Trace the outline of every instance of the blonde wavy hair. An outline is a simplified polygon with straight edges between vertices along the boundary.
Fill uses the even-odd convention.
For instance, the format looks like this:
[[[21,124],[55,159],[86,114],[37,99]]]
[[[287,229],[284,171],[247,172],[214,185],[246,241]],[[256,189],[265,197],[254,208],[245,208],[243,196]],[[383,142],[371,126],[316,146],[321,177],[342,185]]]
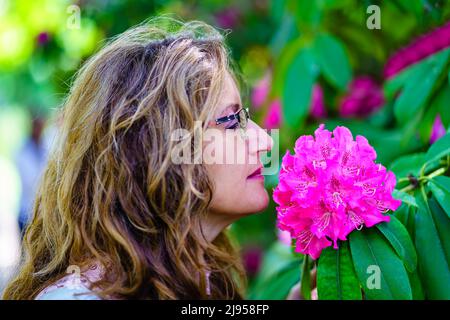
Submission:
[[[237,250],[225,230],[211,243],[206,240],[201,229],[200,222],[208,212],[213,191],[213,187],[204,167],[198,164],[173,165],[170,156],[176,142],[171,142],[170,135],[173,130],[181,128],[194,131],[194,121],[202,121],[205,129],[218,104],[226,73],[230,74],[237,80],[221,32],[202,22],[183,23],[166,17],[151,20],[129,30],[115,38],[87,61],[79,71],[63,106],[63,120],[58,142],[50,157],[34,203],[32,222],[25,232],[23,260],[17,274],[5,289],[4,299],[32,299],[44,288],[62,277],[70,265],[84,266],[89,261],[97,261],[106,268],[106,276],[93,284],[97,294],[103,298],[112,296],[125,299],[242,299],[246,287],[244,272]],[[206,277],[199,275],[200,270],[210,270],[211,296],[206,296]]]

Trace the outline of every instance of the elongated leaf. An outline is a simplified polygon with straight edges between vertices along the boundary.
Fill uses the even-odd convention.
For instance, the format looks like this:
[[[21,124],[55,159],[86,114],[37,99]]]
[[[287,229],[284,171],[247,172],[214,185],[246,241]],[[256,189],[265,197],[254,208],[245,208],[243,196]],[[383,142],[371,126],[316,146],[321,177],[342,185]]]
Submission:
[[[390,243],[399,257],[401,258],[405,265],[406,269],[410,272],[415,272],[417,265],[417,255],[412,241],[408,232],[403,224],[394,216],[390,216],[391,219],[389,223],[385,222],[378,224],[377,223],[377,227]]]
[[[450,112],[448,112],[448,106],[450,99],[450,83],[447,83],[443,88],[435,101],[435,103],[440,114],[443,125],[447,128],[450,124]]]
[[[421,168],[425,162],[425,153],[417,153],[419,154],[414,154],[401,157],[397,159],[391,164],[390,169],[395,173],[397,177],[406,177],[410,174],[415,175],[413,176],[418,176]]]
[[[384,93],[386,98],[388,99],[392,99],[399,90],[403,88],[403,87],[411,76],[414,73],[418,66],[417,64],[414,64],[409,67],[401,71],[393,77],[389,79],[384,83],[383,88]]]
[[[345,90],[352,77],[351,69],[348,57],[343,45],[338,39],[328,34],[322,34],[317,36],[314,47],[314,52],[323,74],[328,81],[340,89]]]
[[[408,272],[408,276],[410,281],[411,288],[412,290],[413,300],[422,300],[425,298],[423,290],[423,286],[422,286],[418,272],[417,268],[413,273]]]
[[[450,154],[450,133],[448,133],[433,143],[427,152],[425,158],[427,164],[434,161],[438,160],[441,158]]]
[[[356,273],[367,299],[412,299],[412,291],[410,285],[408,276],[403,263],[383,237],[375,228],[363,229],[363,231],[355,231],[350,234],[350,247]]]
[[[289,266],[292,266],[295,260],[297,265],[301,264],[302,259],[296,258],[293,255],[290,247],[285,245],[278,241],[276,241],[266,250],[265,254],[256,278],[253,283],[255,287],[261,283],[266,281],[281,270]]]
[[[317,282],[318,298],[321,300],[360,300],[362,297],[359,282],[354,270],[353,264],[348,246],[348,242],[340,242],[338,250],[329,247],[322,251],[319,261],[317,272]]]
[[[405,226],[407,225],[409,210],[409,206],[405,203],[403,202],[399,208],[398,207],[394,214],[401,223]]]
[[[301,271],[298,262],[291,263],[262,283],[261,283],[252,291],[253,293],[249,298],[258,300],[263,299],[272,299],[276,300],[285,299],[291,289],[300,279]]]
[[[405,203],[409,205],[411,205],[417,207],[417,204],[415,200],[414,196],[411,195],[405,192],[395,189],[394,189],[392,194],[394,198],[400,200]]]
[[[283,109],[283,114],[286,121],[290,126],[294,127],[300,124],[302,120],[306,117],[309,111],[310,99],[311,101],[312,88],[318,73],[318,68],[310,49],[305,48],[300,50],[294,58],[291,65],[287,71],[285,77],[282,95]]]
[[[279,57],[281,52],[288,42],[298,36],[298,30],[295,24],[295,20],[294,20],[293,16],[286,13],[283,17],[282,21],[279,26],[277,31],[274,34],[273,38],[271,39],[270,46],[271,50],[275,57]],[[277,3],[279,1],[273,1]]]
[[[417,207],[405,205],[404,209],[400,210],[398,209],[393,213],[406,228],[414,244],[415,238],[415,213],[417,209]]]
[[[436,227],[437,233],[441,241],[444,252],[446,258],[447,264],[450,264],[450,220],[443,211],[443,210],[436,200],[433,198],[429,198],[429,204],[430,212]]]
[[[300,291],[302,295],[306,300],[310,300],[311,298],[311,285],[310,264],[310,260],[309,256],[305,255],[303,262],[302,269],[302,273],[301,271],[302,276],[301,280]]]
[[[436,198],[440,205],[444,210],[448,217],[450,218],[450,178],[443,176],[437,176],[432,179],[427,183],[435,198]]]
[[[448,262],[445,253],[444,246],[435,225],[428,206],[427,199],[423,196],[424,190],[422,195],[419,195],[415,198],[419,205],[416,215],[415,228],[415,241],[418,258],[419,273],[424,287],[426,297],[429,299],[450,299],[450,274]]]
[[[443,70],[449,56],[450,50],[444,50],[433,55],[420,63],[414,73],[412,74],[395,104],[394,109],[395,115],[398,121],[403,124],[408,123],[418,112],[430,95],[432,91],[437,79]]]

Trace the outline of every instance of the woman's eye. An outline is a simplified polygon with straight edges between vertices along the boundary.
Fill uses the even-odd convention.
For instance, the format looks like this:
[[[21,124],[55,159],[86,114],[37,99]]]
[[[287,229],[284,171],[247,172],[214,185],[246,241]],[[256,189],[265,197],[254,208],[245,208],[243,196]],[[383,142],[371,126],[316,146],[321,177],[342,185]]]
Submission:
[[[225,128],[228,129],[235,129],[239,127],[239,123],[237,122],[236,122],[231,125]]]

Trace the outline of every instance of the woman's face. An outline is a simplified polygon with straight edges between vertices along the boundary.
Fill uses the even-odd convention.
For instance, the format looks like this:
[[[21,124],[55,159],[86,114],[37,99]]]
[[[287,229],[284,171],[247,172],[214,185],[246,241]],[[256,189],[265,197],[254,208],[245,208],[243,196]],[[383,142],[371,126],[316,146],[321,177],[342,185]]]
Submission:
[[[209,123],[209,127],[204,136],[203,151],[203,159],[214,188],[213,196],[211,204],[210,215],[211,220],[220,221],[226,224],[246,215],[264,210],[268,205],[269,197],[264,185],[264,177],[262,173],[263,166],[260,161],[260,154],[268,151],[272,148],[273,140],[269,135],[253,121],[249,120],[245,131],[240,128],[236,119],[222,124],[215,124],[215,119],[233,114],[242,107],[240,94],[232,77],[227,74],[218,108],[213,120]]]

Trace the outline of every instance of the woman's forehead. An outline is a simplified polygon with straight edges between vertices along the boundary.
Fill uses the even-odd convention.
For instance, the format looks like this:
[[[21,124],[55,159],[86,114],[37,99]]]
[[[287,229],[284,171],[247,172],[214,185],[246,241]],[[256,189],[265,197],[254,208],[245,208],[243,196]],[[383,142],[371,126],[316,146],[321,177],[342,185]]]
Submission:
[[[217,116],[225,116],[231,113],[235,113],[239,110],[241,105],[241,101],[240,94],[236,85],[235,81],[229,73],[225,77],[224,85],[222,90],[221,97],[217,111]]]

